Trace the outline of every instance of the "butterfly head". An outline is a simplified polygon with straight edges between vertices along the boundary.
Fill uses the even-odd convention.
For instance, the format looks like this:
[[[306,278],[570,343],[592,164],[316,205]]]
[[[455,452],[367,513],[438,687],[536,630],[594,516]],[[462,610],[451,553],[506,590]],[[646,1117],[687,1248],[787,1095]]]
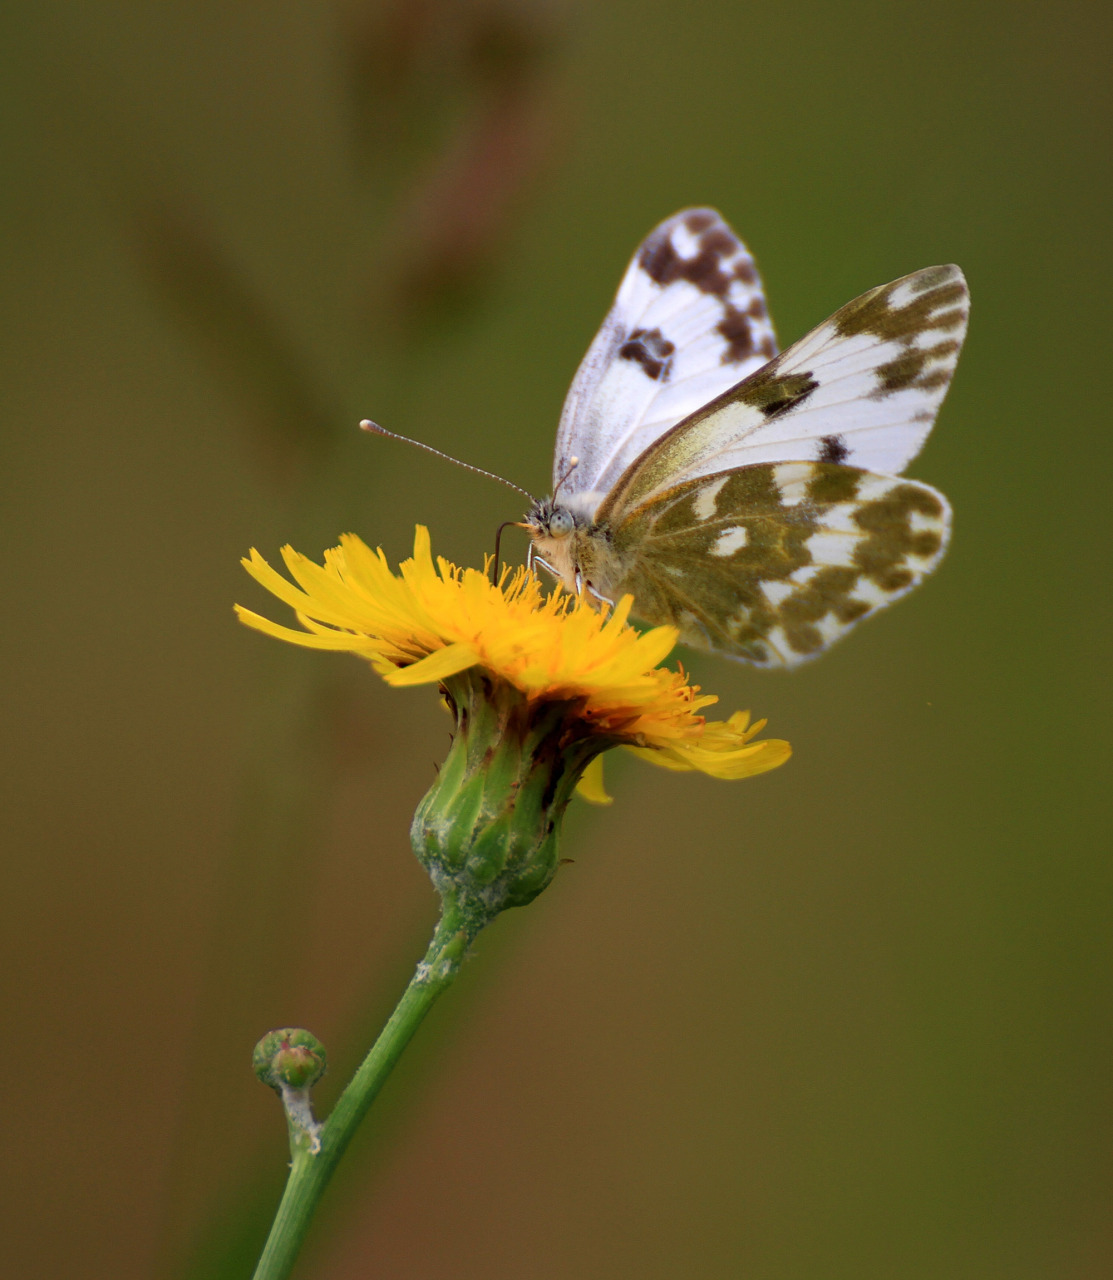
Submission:
[[[555,496],[536,501],[523,522],[532,540],[531,561],[540,564],[560,580],[568,591],[578,593],[586,584],[589,588],[597,556],[593,548],[600,535],[594,518],[599,498],[598,494],[575,494],[559,501]]]
[[[567,506],[550,497],[535,502],[524,523],[531,537],[531,562],[539,563],[561,581],[567,590],[574,592],[578,590],[575,544],[576,517]]]
[[[576,519],[571,509],[552,498],[536,501],[528,515],[525,523],[534,541],[567,539],[576,527]]]

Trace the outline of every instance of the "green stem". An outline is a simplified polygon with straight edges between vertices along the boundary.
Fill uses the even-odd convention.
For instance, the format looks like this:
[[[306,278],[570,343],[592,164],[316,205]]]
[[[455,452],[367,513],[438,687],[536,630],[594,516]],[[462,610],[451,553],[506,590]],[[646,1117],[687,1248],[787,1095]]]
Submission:
[[[292,1163],[286,1187],[253,1280],[285,1280],[292,1270],[324,1189],[359,1125],[421,1021],[443,991],[454,981],[467,948],[486,921],[465,910],[454,897],[445,895],[442,913],[428,950],[381,1033],[319,1132],[320,1148],[314,1155],[310,1135],[291,1126]]]

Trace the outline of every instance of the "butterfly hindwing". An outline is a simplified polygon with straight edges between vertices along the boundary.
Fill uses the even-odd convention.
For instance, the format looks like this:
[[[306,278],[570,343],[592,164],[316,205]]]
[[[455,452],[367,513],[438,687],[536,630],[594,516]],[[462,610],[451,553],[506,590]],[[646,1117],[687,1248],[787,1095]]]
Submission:
[[[689,209],[661,223],[643,242],[629,265],[613,305],[579,369],[567,397],[558,431],[553,480],[558,485],[575,456],[580,460],[562,488],[566,494],[607,490],[645,447],[681,420],[766,363],[777,350],[756,267],[747,249],[718,214],[710,209]]]
[[[612,551],[624,591],[633,592],[638,614],[650,621],[678,626],[683,642],[763,666],[790,666],[820,653],[860,620],[909,591],[939,562],[948,537],[950,512],[944,497],[926,485],[835,463],[786,462],[752,466],[696,479],[664,492],[630,513],[611,530]]]
[[[742,466],[804,458],[844,464],[888,474],[900,473],[923,444],[947,389],[965,332],[969,301],[964,278],[957,266],[930,267],[862,295],[770,362],[666,432],[631,463],[600,509],[600,518],[614,518],[681,481]]]

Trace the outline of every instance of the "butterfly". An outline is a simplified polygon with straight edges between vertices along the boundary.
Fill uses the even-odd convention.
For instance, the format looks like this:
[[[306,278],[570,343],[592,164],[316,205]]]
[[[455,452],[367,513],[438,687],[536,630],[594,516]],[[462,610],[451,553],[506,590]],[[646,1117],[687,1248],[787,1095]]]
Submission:
[[[930,267],[864,293],[779,355],[758,274],[749,251],[716,211],[693,207],[657,225],[636,251],[606,319],[579,367],[563,408],[555,444],[553,497],[534,502],[524,523],[532,538],[531,555],[572,591],[609,604],[631,593],[635,614],[649,623],[675,626],[683,643],[765,667],[789,667],[816,656],[861,620],[908,592],[939,563],[948,541],[951,508],[936,489],[900,476],[926,440],[951,379],[968,322],[968,293],[962,272],[955,266]]]

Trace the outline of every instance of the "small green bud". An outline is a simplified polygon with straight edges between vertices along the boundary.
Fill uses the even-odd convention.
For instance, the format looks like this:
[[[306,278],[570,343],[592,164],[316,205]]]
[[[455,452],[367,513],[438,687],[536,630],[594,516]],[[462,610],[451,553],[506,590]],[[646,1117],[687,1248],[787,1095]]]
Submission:
[[[253,1066],[258,1079],[281,1093],[288,1089],[300,1091],[312,1087],[324,1074],[327,1064],[327,1053],[320,1041],[306,1030],[298,1028],[285,1028],[269,1032],[256,1045],[253,1056]]]

